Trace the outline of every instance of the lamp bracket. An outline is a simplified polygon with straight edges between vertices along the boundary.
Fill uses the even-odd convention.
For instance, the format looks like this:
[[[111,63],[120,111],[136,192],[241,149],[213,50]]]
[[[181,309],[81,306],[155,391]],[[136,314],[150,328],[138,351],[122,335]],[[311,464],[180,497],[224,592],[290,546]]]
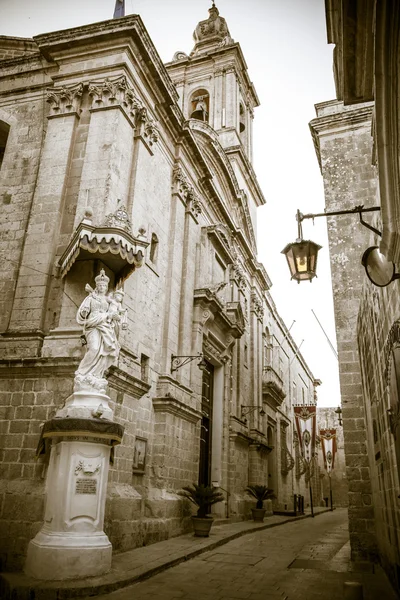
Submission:
[[[348,214],[359,214],[361,224],[380,236],[382,235],[380,231],[362,219],[362,213],[379,211],[382,209],[379,207],[375,207],[365,208],[362,204],[351,209],[346,210],[334,211],[326,211],[323,213],[314,213],[302,214],[298,209],[296,219],[298,222],[298,226],[305,219],[310,219],[310,218],[334,216]]]
[[[199,353],[196,355],[189,355],[181,356],[171,355],[171,373],[178,370],[180,368],[196,359],[201,359],[204,357],[203,353]]]
[[[265,412],[263,408],[257,405],[241,405],[241,418],[242,418],[246,415],[253,412],[258,409],[260,410],[260,415],[263,416],[265,415]]]

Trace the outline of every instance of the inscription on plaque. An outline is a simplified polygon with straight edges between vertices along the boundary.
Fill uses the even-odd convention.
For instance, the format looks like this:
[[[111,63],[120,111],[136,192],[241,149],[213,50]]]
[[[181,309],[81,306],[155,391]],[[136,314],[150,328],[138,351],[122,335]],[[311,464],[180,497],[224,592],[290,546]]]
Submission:
[[[75,494],[88,494],[93,495],[97,494],[97,479],[87,478],[78,478],[76,481]]]

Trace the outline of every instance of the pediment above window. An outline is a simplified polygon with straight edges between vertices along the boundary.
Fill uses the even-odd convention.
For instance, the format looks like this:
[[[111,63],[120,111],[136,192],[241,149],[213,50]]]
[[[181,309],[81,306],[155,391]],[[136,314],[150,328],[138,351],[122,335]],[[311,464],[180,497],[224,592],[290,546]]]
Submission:
[[[63,278],[77,261],[100,260],[115,274],[115,281],[116,285],[130,276],[135,269],[143,265],[146,248],[149,244],[142,233],[137,237],[132,236],[130,232],[130,224],[127,218],[126,211],[122,208],[113,215],[108,215],[106,226],[95,227],[88,216],[79,224],[59,262],[60,274]]]
[[[233,264],[235,261],[235,250],[234,250],[230,232],[226,226],[221,223],[215,225],[209,226],[205,228],[208,237],[219,254],[227,264]]]
[[[209,287],[196,289],[194,293],[194,304],[204,311],[208,312],[213,321],[220,326],[221,329],[225,331],[226,335],[229,335],[236,339],[240,338],[244,334],[245,326],[244,318],[241,306],[239,302],[231,302],[225,303],[218,298],[215,291]]]

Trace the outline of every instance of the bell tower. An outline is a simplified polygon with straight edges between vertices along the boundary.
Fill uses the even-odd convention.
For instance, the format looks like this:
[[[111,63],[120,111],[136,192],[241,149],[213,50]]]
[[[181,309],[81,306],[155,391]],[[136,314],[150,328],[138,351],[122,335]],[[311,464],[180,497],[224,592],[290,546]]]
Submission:
[[[199,22],[193,34],[195,45],[190,55],[176,51],[172,61],[165,66],[178,91],[180,107],[186,119],[195,119],[205,122],[218,133],[220,142],[224,149],[241,148],[251,163],[252,159],[252,127],[254,108],[260,104],[254,86],[249,77],[246,64],[239,44],[232,39],[225,19],[220,14],[214,2],[209,10],[209,18]]]

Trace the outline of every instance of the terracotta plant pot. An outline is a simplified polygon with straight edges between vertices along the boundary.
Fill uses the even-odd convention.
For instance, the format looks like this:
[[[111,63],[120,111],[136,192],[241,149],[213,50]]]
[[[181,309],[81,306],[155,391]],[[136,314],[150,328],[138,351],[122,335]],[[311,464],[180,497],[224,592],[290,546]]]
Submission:
[[[208,517],[202,518],[203,517],[191,516],[192,520],[194,529],[194,535],[197,537],[208,537],[214,519],[212,517]]]
[[[263,522],[266,510],[265,508],[260,509],[254,508],[251,509],[254,522]]]

